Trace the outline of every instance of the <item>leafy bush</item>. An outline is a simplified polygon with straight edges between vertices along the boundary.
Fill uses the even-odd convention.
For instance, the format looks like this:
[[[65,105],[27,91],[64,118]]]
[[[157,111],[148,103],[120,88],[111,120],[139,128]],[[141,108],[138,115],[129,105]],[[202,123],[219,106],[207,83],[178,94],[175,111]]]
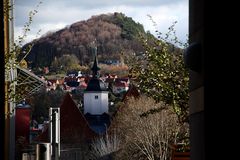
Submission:
[[[183,47],[186,47],[186,45],[182,45],[182,43],[177,40],[174,29],[175,21],[174,24],[169,27],[169,31],[164,38],[161,33],[156,30],[158,34],[158,39],[154,37],[150,36],[141,36],[140,38],[145,51],[143,54],[131,61],[133,62],[130,68],[130,76],[135,77],[137,85],[141,91],[151,97],[157,102],[163,101],[164,102],[172,107],[173,107],[175,113],[177,114],[179,121],[183,123],[188,121],[189,110],[188,102],[189,96],[188,85],[189,79],[189,75],[187,70],[184,65],[183,58],[183,51],[185,50],[175,46],[171,43],[177,44]]]

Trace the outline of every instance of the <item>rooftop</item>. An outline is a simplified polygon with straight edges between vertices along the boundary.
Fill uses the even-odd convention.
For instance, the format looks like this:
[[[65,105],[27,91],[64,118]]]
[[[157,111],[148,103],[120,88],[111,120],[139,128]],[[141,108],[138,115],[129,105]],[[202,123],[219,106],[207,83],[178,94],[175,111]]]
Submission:
[[[103,81],[98,78],[92,78],[89,82],[85,91],[107,91],[107,89],[106,85]]]

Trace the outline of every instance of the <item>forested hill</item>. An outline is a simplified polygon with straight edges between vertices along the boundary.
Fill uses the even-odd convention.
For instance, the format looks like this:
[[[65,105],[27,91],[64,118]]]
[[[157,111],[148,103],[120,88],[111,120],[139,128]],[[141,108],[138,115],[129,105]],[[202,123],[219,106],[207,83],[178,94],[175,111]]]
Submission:
[[[42,36],[42,37],[31,42],[29,42],[33,44],[33,48],[26,58],[28,65],[33,68],[39,67],[43,67],[47,66],[51,68],[51,65],[54,59],[59,58],[65,54],[75,54],[82,65],[86,65],[93,60],[93,54],[91,46],[91,42],[96,41],[99,60],[114,59],[119,59],[121,55],[126,56],[133,53],[139,53],[143,51],[142,47],[138,40],[138,33],[146,34],[146,33],[142,24],[137,23],[130,17],[125,16],[123,13],[114,13],[104,14],[93,16],[89,19],[85,21],[80,21],[70,25],[62,29],[55,32],[49,32]]]

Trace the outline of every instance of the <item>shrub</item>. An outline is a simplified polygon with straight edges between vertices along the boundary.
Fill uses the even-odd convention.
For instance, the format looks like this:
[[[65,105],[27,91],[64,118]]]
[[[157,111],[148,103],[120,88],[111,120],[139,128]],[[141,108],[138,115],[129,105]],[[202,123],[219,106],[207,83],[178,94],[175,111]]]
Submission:
[[[182,138],[178,135],[186,135],[183,133],[188,133],[188,131],[185,127],[184,130],[182,126],[178,121],[177,115],[173,111],[171,107],[162,102],[157,103],[151,98],[142,95],[139,99],[131,98],[127,101],[126,106],[122,106],[121,111],[116,115],[116,119],[112,122],[117,124],[115,129],[117,130],[118,134],[121,139],[121,149],[119,153],[117,153],[117,159],[145,159],[152,160],[159,159],[163,160],[170,159],[171,155],[171,145],[177,143]],[[149,111],[153,110],[157,110],[159,111],[153,114]],[[149,114],[143,114],[147,112]]]
[[[94,159],[98,159],[103,158],[109,156],[115,152],[119,150],[120,146],[120,141],[116,134],[110,135],[107,134],[103,136],[94,140],[91,146],[92,148],[92,154],[91,154]]]

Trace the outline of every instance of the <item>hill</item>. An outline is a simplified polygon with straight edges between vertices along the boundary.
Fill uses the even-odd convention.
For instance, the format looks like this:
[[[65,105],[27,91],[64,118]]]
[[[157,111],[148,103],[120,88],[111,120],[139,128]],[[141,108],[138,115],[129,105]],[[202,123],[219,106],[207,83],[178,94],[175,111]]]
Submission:
[[[140,33],[145,35],[150,34],[145,32],[143,25],[135,22],[131,17],[126,17],[123,13],[119,13],[115,12],[110,14],[104,14],[93,16],[87,20],[77,22],[55,32],[49,32],[38,39],[34,40],[23,47],[23,49],[30,44],[34,44],[33,45],[31,52],[27,55],[26,60],[28,62],[28,66],[32,68],[47,67],[51,68],[52,62],[57,59],[67,54],[72,54],[76,56],[79,61],[80,65],[88,65],[93,59],[93,49],[90,44],[96,39],[97,51],[99,61],[107,60],[112,59],[116,59],[120,60],[122,57],[127,58],[131,54],[135,54],[143,52],[143,49],[138,39],[138,34]]]

